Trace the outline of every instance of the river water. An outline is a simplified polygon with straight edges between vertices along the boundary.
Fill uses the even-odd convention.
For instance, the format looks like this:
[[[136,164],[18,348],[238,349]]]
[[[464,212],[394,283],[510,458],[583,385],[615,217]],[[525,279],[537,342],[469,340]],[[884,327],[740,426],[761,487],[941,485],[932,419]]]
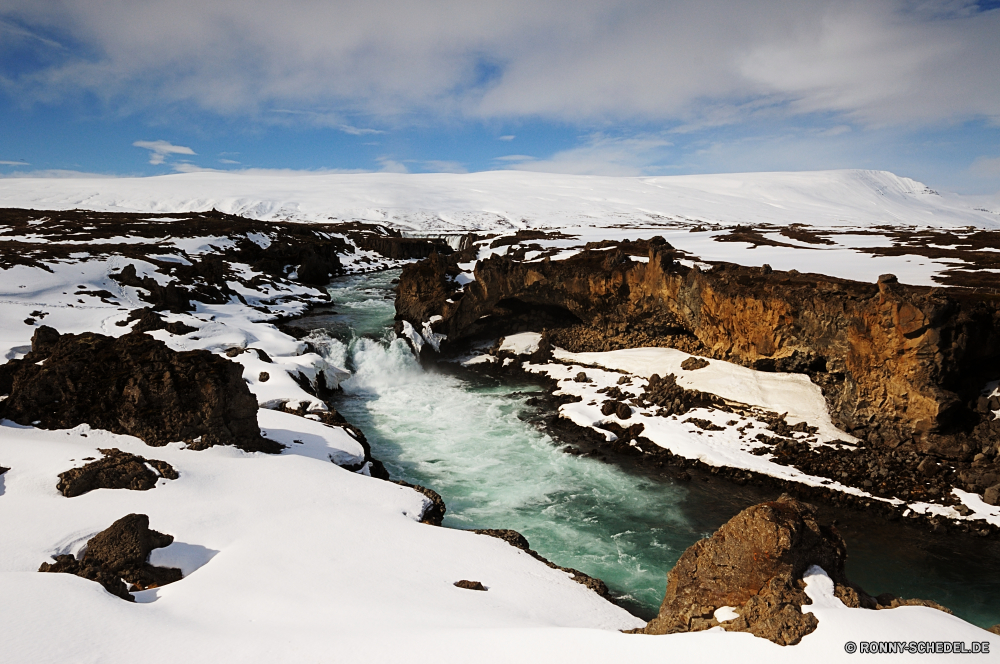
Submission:
[[[522,533],[540,554],[560,565],[576,568],[605,581],[618,603],[644,619],[654,616],[663,597],[667,573],[688,546],[708,535],[744,507],[776,497],[772,491],[736,486],[709,476],[681,484],[655,472],[571,455],[529,420],[525,400],[541,387],[500,381],[460,370],[439,371],[422,367],[404,341],[393,338],[393,283],[397,271],[340,278],[329,287],[335,313],[313,315],[297,324],[317,330],[329,360],[354,372],[333,404],[350,421],[366,432],[375,457],[383,461],[392,476],[430,487],[441,494],[447,505],[446,528],[512,528]],[[917,531],[904,525],[871,520],[855,512],[831,512],[824,508],[824,518],[836,518],[849,550],[848,576],[871,593],[892,592],[898,596],[934,599],[967,620],[985,627],[1000,622],[1000,543],[963,538],[954,540]]]

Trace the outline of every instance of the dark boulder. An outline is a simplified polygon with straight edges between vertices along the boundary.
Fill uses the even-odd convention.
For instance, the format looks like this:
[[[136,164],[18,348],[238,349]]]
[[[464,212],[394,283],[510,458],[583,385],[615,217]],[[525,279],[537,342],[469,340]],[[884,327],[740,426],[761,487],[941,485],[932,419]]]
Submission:
[[[257,403],[242,377],[243,367],[204,350],[177,352],[144,333],[131,333],[117,338],[91,333],[60,335],[44,325],[35,332],[31,352],[22,360],[13,360],[0,367],[0,393],[10,394],[0,405],[0,415],[21,424],[48,429],[67,429],[84,423],[116,433],[134,435],[153,447],[184,440],[192,449],[204,449],[217,444],[233,445],[244,450],[277,453],[283,446],[262,438],[256,419]]]
[[[71,555],[55,555],[56,563],[42,563],[38,572],[69,573],[101,583],[110,593],[129,601],[135,601],[128,591],[141,590],[165,585],[183,578],[180,569],[153,566],[147,563],[151,550],[167,546],[173,542],[173,537],[149,529],[149,517],[142,514],[130,514],[113,523],[110,527],[89,539],[84,556],[79,561]],[[132,584],[132,588],[126,588],[124,581]]]
[[[57,488],[65,497],[75,497],[96,489],[104,488],[113,489],[148,490],[154,488],[159,478],[178,479],[178,474],[170,464],[160,460],[148,459],[112,448],[99,450],[105,455],[103,458],[59,474]]]

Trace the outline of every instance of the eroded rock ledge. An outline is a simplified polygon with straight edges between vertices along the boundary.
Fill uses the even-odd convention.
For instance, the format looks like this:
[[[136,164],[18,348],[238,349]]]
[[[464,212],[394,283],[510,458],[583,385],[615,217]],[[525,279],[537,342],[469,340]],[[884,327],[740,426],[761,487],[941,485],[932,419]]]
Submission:
[[[886,454],[918,455],[960,464],[948,483],[981,494],[1000,483],[997,436],[1000,424],[991,411],[1000,409],[1000,399],[982,393],[988,382],[1000,377],[1000,309],[996,298],[963,290],[904,286],[888,274],[872,285],[819,275],[717,264],[709,272],[677,263],[678,254],[661,237],[643,241],[595,245],[566,260],[530,261],[518,250],[477,262],[474,280],[460,290],[455,278],[458,263],[475,258],[468,252],[432,257],[403,269],[398,290],[397,315],[418,329],[434,315],[433,331],[447,335],[445,346],[474,338],[547,328],[551,342],[574,351],[596,351],[643,346],[669,346],[761,370],[805,372],[822,388],[835,424]]]

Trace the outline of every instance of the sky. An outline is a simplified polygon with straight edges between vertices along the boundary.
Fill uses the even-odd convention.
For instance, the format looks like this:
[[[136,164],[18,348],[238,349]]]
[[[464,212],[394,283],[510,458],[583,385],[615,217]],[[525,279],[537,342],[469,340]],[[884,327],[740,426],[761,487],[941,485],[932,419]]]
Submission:
[[[960,194],[1000,192],[1000,0],[758,0],[751,2],[704,0],[508,0],[490,3],[449,0],[0,0],[0,176],[155,175],[204,169],[253,170],[460,172],[508,169],[625,176],[853,168],[888,170]]]

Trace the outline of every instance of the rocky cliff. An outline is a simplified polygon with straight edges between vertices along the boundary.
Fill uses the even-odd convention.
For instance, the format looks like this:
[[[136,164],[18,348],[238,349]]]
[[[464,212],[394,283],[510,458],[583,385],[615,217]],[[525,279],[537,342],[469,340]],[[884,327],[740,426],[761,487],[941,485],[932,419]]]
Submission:
[[[1000,378],[1000,311],[997,298],[957,290],[904,286],[888,274],[872,285],[819,275],[717,264],[707,271],[678,263],[676,252],[660,237],[645,241],[595,245],[566,260],[525,260],[524,251],[478,261],[473,281],[460,290],[454,278],[463,255],[435,256],[405,269],[400,279],[397,314],[417,327],[432,316],[442,316],[432,327],[454,344],[473,337],[547,328],[554,343],[569,349],[595,351],[638,346],[670,346],[762,370],[805,372],[822,388],[835,423],[845,431],[888,450],[903,446],[918,453],[972,464],[960,482],[979,493],[999,482],[996,437],[1000,424],[992,415],[1000,403],[983,391],[989,381]]]

